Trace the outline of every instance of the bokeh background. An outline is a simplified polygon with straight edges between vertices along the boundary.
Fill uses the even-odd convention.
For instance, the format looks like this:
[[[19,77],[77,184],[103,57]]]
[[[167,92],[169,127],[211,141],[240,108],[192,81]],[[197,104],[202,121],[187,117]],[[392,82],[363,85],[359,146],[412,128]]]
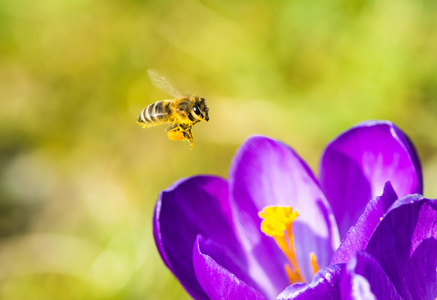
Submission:
[[[241,143],[251,134],[263,134],[283,141],[292,146],[317,173],[318,158],[327,142],[354,124],[367,119],[388,119],[399,125],[414,141],[424,165],[425,196],[437,197],[437,63],[437,2],[430,0],[386,0],[370,1],[330,0],[248,1],[176,0],[171,1],[109,0],[0,0],[0,298],[9,300],[38,299],[188,299],[187,295],[163,264],[155,248],[151,225],[154,205],[159,192],[180,178],[197,174],[215,174],[226,177],[233,155]],[[159,70],[182,92],[200,94],[208,100],[211,121],[194,126],[195,149],[190,151],[188,142],[172,142],[167,139],[163,126],[144,130],[135,123],[139,112],[149,104],[170,97],[165,92],[153,86],[147,76],[148,68]]]

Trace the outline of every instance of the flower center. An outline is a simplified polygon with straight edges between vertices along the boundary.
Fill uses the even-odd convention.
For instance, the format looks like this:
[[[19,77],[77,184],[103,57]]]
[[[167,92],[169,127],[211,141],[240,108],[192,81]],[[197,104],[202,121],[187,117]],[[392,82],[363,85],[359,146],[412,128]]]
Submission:
[[[299,215],[298,212],[291,207],[269,206],[266,207],[258,214],[263,220],[261,224],[261,231],[274,239],[279,247],[285,254],[289,262],[284,267],[291,283],[292,284],[298,282],[304,282],[295,254],[294,242],[292,230],[292,224]],[[319,270],[315,255],[314,253],[310,253],[310,258],[314,274]]]

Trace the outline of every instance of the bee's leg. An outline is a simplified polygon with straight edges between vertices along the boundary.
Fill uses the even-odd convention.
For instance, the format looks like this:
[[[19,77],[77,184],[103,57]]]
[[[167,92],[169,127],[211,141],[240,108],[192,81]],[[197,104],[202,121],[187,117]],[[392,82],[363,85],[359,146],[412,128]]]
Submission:
[[[183,134],[186,140],[190,142],[190,149],[192,150],[194,147],[194,143],[193,136],[191,130],[192,127],[188,127],[187,129],[183,131]]]
[[[175,124],[174,124],[166,129],[167,133],[169,131],[180,131],[184,129],[180,126],[182,125],[177,123]]]
[[[192,126],[188,125],[180,124],[176,123],[166,129],[168,136],[169,140],[179,141],[184,140],[184,139],[190,142],[190,149],[194,148],[193,136],[191,130]]]
[[[184,129],[182,128],[180,124],[175,124],[166,129],[167,133],[169,139],[175,141],[183,141],[185,138],[183,132]]]

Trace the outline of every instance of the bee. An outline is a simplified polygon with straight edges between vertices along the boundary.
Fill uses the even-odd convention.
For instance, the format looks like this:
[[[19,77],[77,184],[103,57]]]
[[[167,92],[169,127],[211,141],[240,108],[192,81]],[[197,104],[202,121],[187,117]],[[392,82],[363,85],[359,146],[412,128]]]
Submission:
[[[182,96],[165,78],[149,68],[148,74],[153,84],[158,87],[166,91],[176,98],[169,100],[163,100],[151,104],[141,111],[137,123],[144,128],[172,122],[172,125],[166,129],[169,140],[180,141],[186,140],[190,142],[190,149],[194,149],[194,143],[193,136],[191,131],[194,124],[204,120],[209,121],[209,111],[205,99],[196,95],[186,96]]]

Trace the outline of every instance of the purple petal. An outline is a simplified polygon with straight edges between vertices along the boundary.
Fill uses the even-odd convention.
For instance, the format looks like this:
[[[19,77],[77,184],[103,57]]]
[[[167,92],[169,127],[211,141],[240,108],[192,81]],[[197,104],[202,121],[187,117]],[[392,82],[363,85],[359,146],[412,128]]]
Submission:
[[[398,198],[389,181],[384,188],[383,196],[378,196],[372,199],[368,204],[364,212],[360,217],[356,225],[351,227],[335,253],[332,260],[332,263],[347,263],[351,257],[353,257],[356,251],[365,249],[376,227],[389,208]]]
[[[376,260],[369,253],[358,251],[355,256],[351,258],[343,272],[341,280],[341,299],[377,299],[398,300],[402,299],[391,281]]]
[[[251,273],[256,274],[261,285],[268,293],[269,297],[275,296],[289,284],[284,268],[286,259],[272,238],[265,236],[260,229],[261,220],[257,213],[267,206],[277,205],[284,206],[291,206],[298,210],[299,215],[294,224],[294,229],[296,252],[302,273],[307,281],[311,280],[313,274],[310,262],[309,253],[314,252],[321,268],[328,265],[333,253],[339,242],[337,230],[333,217],[326,200],[312,172],[302,160],[292,149],[280,142],[261,136],[255,136],[248,139],[238,151],[231,166],[229,182],[231,193],[231,202],[236,226],[240,236],[244,237],[243,241],[246,252],[250,253]]]
[[[365,250],[374,257],[385,271],[403,299],[430,299],[434,300],[437,296],[437,200],[426,199],[419,195],[410,195],[395,202],[375,231]]]
[[[167,267],[171,270],[191,296],[197,299],[207,299],[206,295],[199,284],[194,271],[192,257],[193,245],[199,233],[206,237],[214,240],[236,256],[242,258],[240,263],[244,264],[244,256],[241,251],[239,243],[234,233],[228,199],[228,184],[224,179],[211,176],[197,176],[178,181],[166,190],[162,191],[156,205],[153,223],[154,227],[154,235],[157,247]]]
[[[340,275],[342,271],[344,264],[334,264],[319,271],[315,276],[311,284],[299,283],[294,284],[288,287],[278,296],[277,300],[311,300],[315,299],[326,300],[335,300],[340,299],[340,292],[339,288],[340,280]]]
[[[362,123],[343,133],[328,145],[322,157],[320,167],[320,183],[331,206],[339,227],[340,236],[344,237],[348,229],[355,224],[370,199],[382,193],[384,184],[389,180],[399,197],[414,193],[422,193],[422,176],[420,162],[413,145],[405,134],[391,122],[385,121],[371,121]]]
[[[260,294],[255,288],[242,279],[244,278],[249,282],[252,280],[246,275],[248,274],[237,265],[239,260],[228,255],[223,248],[218,245],[211,240],[205,241],[203,237],[199,234],[193,249],[193,260],[195,272],[200,284],[210,299],[246,299],[263,300],[267,299]]]

